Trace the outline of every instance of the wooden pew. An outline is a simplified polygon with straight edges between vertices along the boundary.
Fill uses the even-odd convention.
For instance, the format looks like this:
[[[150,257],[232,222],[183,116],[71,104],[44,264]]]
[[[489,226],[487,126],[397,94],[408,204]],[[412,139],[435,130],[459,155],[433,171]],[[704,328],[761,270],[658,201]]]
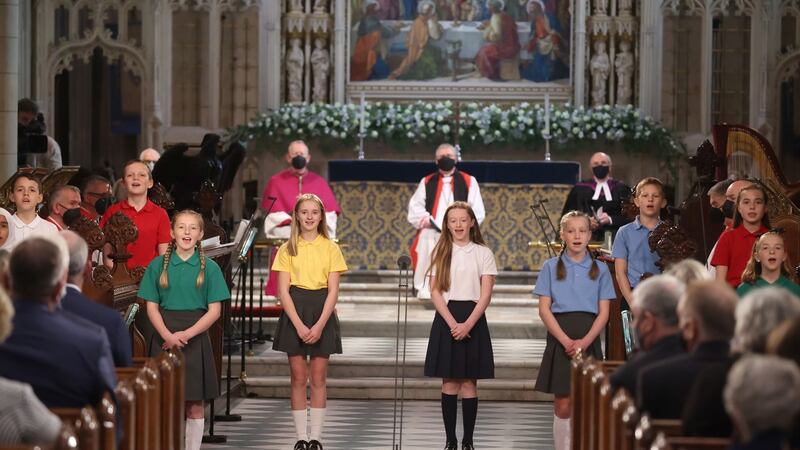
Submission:
[[[623,426],[623,415],[630,407],[634,407],[632,398],[625,389],[619,389],[614,395],[611,400],[610,409],[610,418],[611,424],[609,430],[608,448],[613,450],[620,449],[626,449],[625,442],[625,432]]]
[[[731,440],[727,438],[715,438],[693,437],[678,436],[668,437],[663,432],[659,432],[653,443],[650,450],[727,450],[731,444]]]
[[[101,426],[99,422],[94,408],[90,406],[86,406],[82,408],[51,408],[51,411],[58,416],[62,421],[70,424],[74,427],[78,442],[77,448],[81,450],[101,450],[100,430]]]
[[[136,417],[137,415],[136,396],[131,379],[120,379],[115,390],[115,394],[119,405],[118,426],[122,428],[122,440],[120,443],[120,450],[136,450]]]
[[[172,410],[173,430],[172,437],[173,441],[172,445],[174,449],[181,450],[184,448],[185,428],[185,358],[183,352],[179,350],[171,350],[164,353],[164,358],[168,358],[173,367],[173,372],[175,379],[174,397]]]
[[[149,448],[155,450],[161,450],[162,436],[161,426],[162,414],[165,415],[171,414],[171,408],[169,404],[167,409],[162,409],[164,406],[162,394],[162,380],[160,375],[158,366],[153,358],[134,358],[134,367],[138,367],[143,374],[148,383],[150,390],[150,404],[154,406],[149,414],[145,425],[148,429]]]
[[[158,398],[153,396],[154,390],[151,386],[145,373],[139,369],[135,368],[117,368],[116,372],[119,379],[128,381],[132,386],[135,397],[135,427],[132,436],[135,436],[134,449],[139,450],[153,450],[153,439],[158,440],[158,435],[153,436],[152,430],[148,426],[149,418],[151,414],[157,414],[158,406]],[[130,436],[126,436],[126,443]]]
[[[647,413],[643,413],[640,418],[634,433],[635,441],[637,450],[649,450],[658,433],[663,433],[666,437],[681,436],[682,430],[681,421],[672,419],[651,419]]]
[[[79,445],[78,438],[71,423],[67,422],[62,422],[61,428],[55,442],[52,447],[44,447],[53,450],[79,450]],[[0,445],[0,450],[41,450],[43,447],[38,445],[18,444],[20,445]]]

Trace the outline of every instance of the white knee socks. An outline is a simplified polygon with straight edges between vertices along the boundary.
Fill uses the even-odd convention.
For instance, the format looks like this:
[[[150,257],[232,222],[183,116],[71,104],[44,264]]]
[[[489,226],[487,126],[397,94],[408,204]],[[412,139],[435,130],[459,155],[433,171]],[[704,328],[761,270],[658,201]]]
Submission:
[[[554,446],[555,450],[571,450],[571,431],[570,420],[569,418],[563,419],[554,415],[553,432]]]
[[[326,408],[310,408],[310,427],[309,440],[315,440],[320,441],[326,412]]]
[[[187,418],[185,426],[185,450],[199,450],[201,446],[204,430],[204,418],[198,419]]]
[[[292,410],[292,414],[297,436],[297,440],[308,441],[309,437],[307,431],[307,413],[306,408],[302,410]]]

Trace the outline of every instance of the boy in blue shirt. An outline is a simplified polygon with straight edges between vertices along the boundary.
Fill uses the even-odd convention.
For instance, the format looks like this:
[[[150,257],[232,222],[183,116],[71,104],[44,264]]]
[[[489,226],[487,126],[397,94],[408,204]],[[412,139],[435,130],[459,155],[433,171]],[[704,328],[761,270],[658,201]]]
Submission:
[[[650,249],[648,241],[649,235],[661,222],[660,212],[666,205],[666,201],[662,182],[655,177],[647,177],[640,181],[635,188],[634,203],[639,208],[639,213],[634,221],[621,227],[617,233],[611,254],[615,259],[615,274],[618,284],[626,302],[630,304],[632,300],[632,291],[641,280],[642,276],[646,274],[657,274],[662,272],[655,264],[659,259],[658,254]]]

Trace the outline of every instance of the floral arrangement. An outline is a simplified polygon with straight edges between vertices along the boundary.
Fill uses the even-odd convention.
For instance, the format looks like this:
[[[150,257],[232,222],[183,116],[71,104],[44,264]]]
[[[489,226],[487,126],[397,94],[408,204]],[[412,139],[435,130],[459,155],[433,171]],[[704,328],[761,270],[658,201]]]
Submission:
[[[462,146],[467,148],[472,144],[488,145],[497,143],[541,147],[546,137],[550,138],[552,152],[596,144],[598,139],[607,143],[622,143],[624,148],[633,152],[656,153],[670,160],[684,153],[684,148],[671,132],[631,106],[604,106],[596,108],[575,107],[571,105],[551,106],[548,115],[542,105],[524,102],[506,107],[472,102],[460,104],[457,109],[452,101],[434,102],[417,102],[411,103],[372,102],[363,104],[287,104],[272,112],[260,114],[248,123],[228,130],[226,140],[255,141],[267,144],[297,139],[330,141],[339,145],[357,143],[360,131],[366,139],[387,141],[396,144],[430,143],[437,144],[443,141],[453,141],[457,132]]]

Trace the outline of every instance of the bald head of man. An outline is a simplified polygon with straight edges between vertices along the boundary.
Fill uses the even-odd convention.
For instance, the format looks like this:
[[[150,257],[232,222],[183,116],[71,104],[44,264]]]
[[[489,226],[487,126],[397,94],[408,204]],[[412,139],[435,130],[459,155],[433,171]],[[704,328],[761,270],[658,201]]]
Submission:
[[[152,148],[147,148],[140,153],[139,158],[142,161],[147,164],[151,171],[156,163],[160,158],[160,153],[156,150]]]
[[[736,180],[728,187],[725,194],[726,200],[729,200],[735,203],[737,199],[739,192],[746,187],[751,185],[753,183],[748,180]]]
[[[301,140],[296,140],[289,144],[285,158],[286,162],[295,173],[299,174],[303,174],[307,172],[307,167],[311,160],[310,150],[305,142]]]

